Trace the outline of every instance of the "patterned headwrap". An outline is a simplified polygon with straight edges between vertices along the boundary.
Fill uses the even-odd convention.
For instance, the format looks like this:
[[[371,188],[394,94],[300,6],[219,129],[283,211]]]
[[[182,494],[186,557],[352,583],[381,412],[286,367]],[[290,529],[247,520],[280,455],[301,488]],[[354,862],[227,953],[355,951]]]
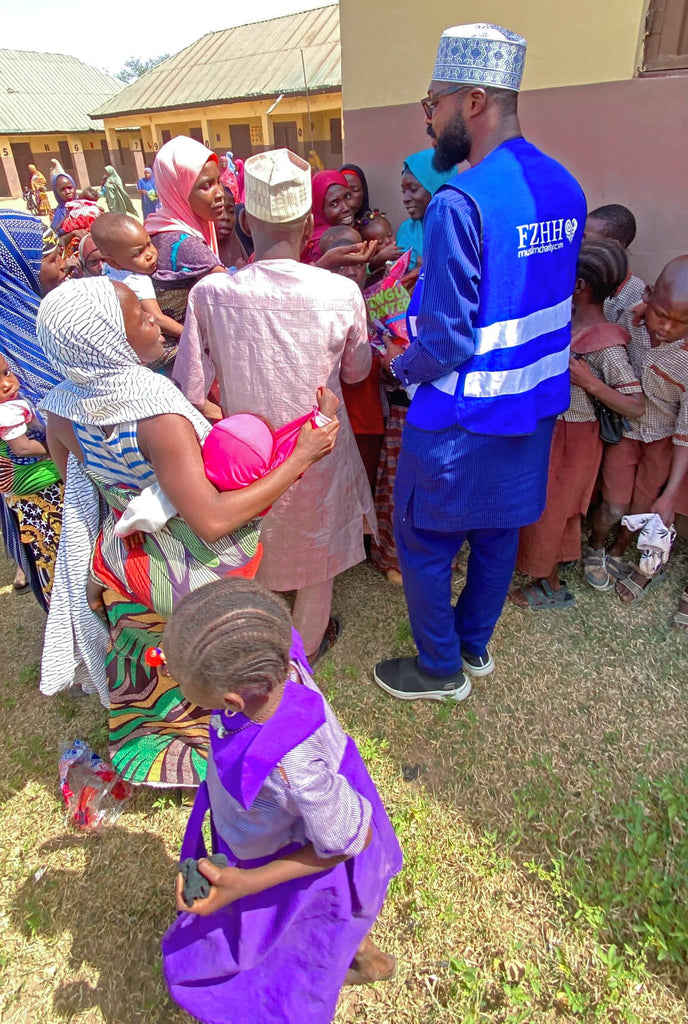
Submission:
[[[123,315],[114,285],[108,277],[94,277],[75,280],[69,280],[46,296],[39,309],[37,331],[39,340],[65,382],[52,390],[41,408],[78,423],[102,426],[126,423],[168,413],[180,414],[190,421],[200,440],[204,440],[210,429],[209,423],[187,400],[170,380],[144,366],[127,341]]]
[[[43,231],[42,246],[42,257],[49,255],[57,249],[59,244],[57,235],[56,234],[51,227],[45,227]]]
[[[40,301],[39,276],[43,251],[44,224],[39,220],[25,213],[9,210],[0,210],[0,351],[19,380],[24,397],[36,406],[61,379],[53,368],[36,338],[36,318]]]

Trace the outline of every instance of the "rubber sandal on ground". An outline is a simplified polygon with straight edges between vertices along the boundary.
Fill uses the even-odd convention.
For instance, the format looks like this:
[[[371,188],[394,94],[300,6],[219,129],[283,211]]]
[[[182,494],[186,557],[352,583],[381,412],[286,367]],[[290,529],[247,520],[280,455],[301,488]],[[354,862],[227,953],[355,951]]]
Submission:
[[[623,562],[622,558],[618,556],[614,556],[606,552],[606,568],[610,576],[615,580],[623,580],[632,573],[633,567]]]
[[[667,574],[665,568],[661,570],[649,578],[644,576],[638,571],[633,571],[616,583],[615,588],[618,597],[625,605],[642,600],[647,593],[661,585]]]
[[[560,586],[559,590],[554,590],[546,580],[544,579],[521,588],[515,593],[520,593],[525,599],[527,603],[525,610],[537,611],[542,610],[557,610],[572,607],[575,603],[575,597],[569,590],[565,583],[560,580]],[[521,604],[516,606],[523,607]]]
[[[611,590],[614,586],[614,579],[611,578],[606,564],[607,558],[605,549],[595,550],[589,547],[585,551],[583,557],[583,563],[585,580],[591,588],[599,592],[603,592]]]
[[[341,634],[342,628],[341,619],[337,616],[331,616],[329,620],[328,625],[317,652],[309,660],[312,667],[332,648],[339,638]]]
[[[30,589],[30,585],[28,581],[24,582],[26,583],[21,584],[13,583],[13,589],[14,593],[19,594],[23,594],[28,593]]]

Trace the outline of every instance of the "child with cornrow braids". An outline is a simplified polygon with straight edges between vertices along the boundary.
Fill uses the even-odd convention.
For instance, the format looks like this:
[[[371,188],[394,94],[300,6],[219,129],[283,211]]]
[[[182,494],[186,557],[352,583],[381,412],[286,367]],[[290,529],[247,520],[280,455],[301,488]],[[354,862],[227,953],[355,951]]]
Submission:
[[[573,305],[570,370],[571,380],[571,400],[569,409],[558,418],[552,439],[546,505],[539,521],[520,530],[517,571],[535,578],[532,583],[513,592],[509,597],[517,606],[532,610],[569,608],[576,599],[559,576],[559,563],[581,559],[581,516],[587,512],[601,462],[603,449],[597,414],[598,402],[629,419],[640,417],[645,409],[642,389],[625,350],[631,336],[622,328],[605,320],[604,302],[626,277],[628,265],[625,251],[615,240],[601,239],[583,243],[579,255]],[[588,548],[584,560],[586,581],[599,590],[609,589],[610,584],[603,557]]]
[[[368,936],[383,903],[389,881],[401,868],[401,852],[388,817],[353,740],[345,734],[312,678],[284,601],[253,581],[224,578],[192,592],[179,602],[168,621],[162,644],[167,667],[189,701],[212,710],[207,781],[199,788],[182,848],[182,858],[206,857],[201,825],[210,810],[214,853],[225,854],[230,866],[220,867],[203,858],[197,868],[211,886],[207,898],[193,900],[185,891],[183,874],[176,880],[178,917],[163,939],[164,972],[173,999],[204,1024],[270,1024],[330,1024],[341,985],[388,979],[395,974],[396,960],[377,949]]]

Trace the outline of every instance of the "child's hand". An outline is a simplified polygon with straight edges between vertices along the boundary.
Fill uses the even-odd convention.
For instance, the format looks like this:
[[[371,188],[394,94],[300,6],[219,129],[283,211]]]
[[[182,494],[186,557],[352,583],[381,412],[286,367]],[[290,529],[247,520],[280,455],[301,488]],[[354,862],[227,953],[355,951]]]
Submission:
[[[571,384],[580,387],[590,393],[599,382],[599,378],[597,378],[585,361],[572,356],[569,361],[570,377]]]
[[[127,551],[132,551],[143,547],[146,534],[141,531],[135,531],[122,538],[122,541]]]
[[[316,392],[316,401],[321,412],[330,419],[334,418],[339,404],[339,399],[328,387],[324,386],[318,388]]]
[[[183,900],[184,876],[179,872],[176,881],[176,902],[177,910],[200,915],[207,916],[230,904],[246,894],[245,873],[241,869],[234,867],[219,867],[204,858],[198,861],[198,870],[211,884],[211,893],[206,899],[196,900],[189,908]]]
[[[306,468],[331,453],[334,447],[339,426],[339,421],[335,418],[329,423],[315,430],[309,421],[300,430],[293,455],[302,458]]]

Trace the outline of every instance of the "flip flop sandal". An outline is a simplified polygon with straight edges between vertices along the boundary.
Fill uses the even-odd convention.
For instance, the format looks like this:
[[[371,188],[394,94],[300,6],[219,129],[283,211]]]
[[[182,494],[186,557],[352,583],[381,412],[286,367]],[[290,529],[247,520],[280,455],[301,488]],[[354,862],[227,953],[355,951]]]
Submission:
[[[536,582],[520,589],[527,602],[527,610],[537,611],[567,608],[575,604],[575,597],[568,589],[564,581],[560,580],[560,589],[555,591],[545,579]]]
[[[617,580],[624,580],[634,571],[633,567],[624,563],[620,557],[611,555],[606,552],[606,567],[610,576]]]
[[[331,616],[329,620],[328,625],[317,652],[310,660],[311,666],[314,666],[335,644],[341,635],[342,627],[341,619],[337,616]]]
[[[605,549],[597,550],[586,548],[583,558],[584,574],[586,581],[590,587],[599,592],[604,592],[613,589],[614,584],[607,567],[607,557]]]
[[[24,594],[28,592],[30,588],[30,584],[27,580],[24,584],[13,584],[13,591],[17,594]]]
[[[633,570],[625,577],[617,581],[615,588],[617,595],[623,604],[631,604],[635,601],[640,601],[650,590],[655,589],[663,582],[667,574],[664,568],[650,578],[641,577],[648,580],[643,587],[633,577],[635,575],[642,576],[638,571]],[[630,594],[630,598],[625,598],[622,594],[623,588]]]

